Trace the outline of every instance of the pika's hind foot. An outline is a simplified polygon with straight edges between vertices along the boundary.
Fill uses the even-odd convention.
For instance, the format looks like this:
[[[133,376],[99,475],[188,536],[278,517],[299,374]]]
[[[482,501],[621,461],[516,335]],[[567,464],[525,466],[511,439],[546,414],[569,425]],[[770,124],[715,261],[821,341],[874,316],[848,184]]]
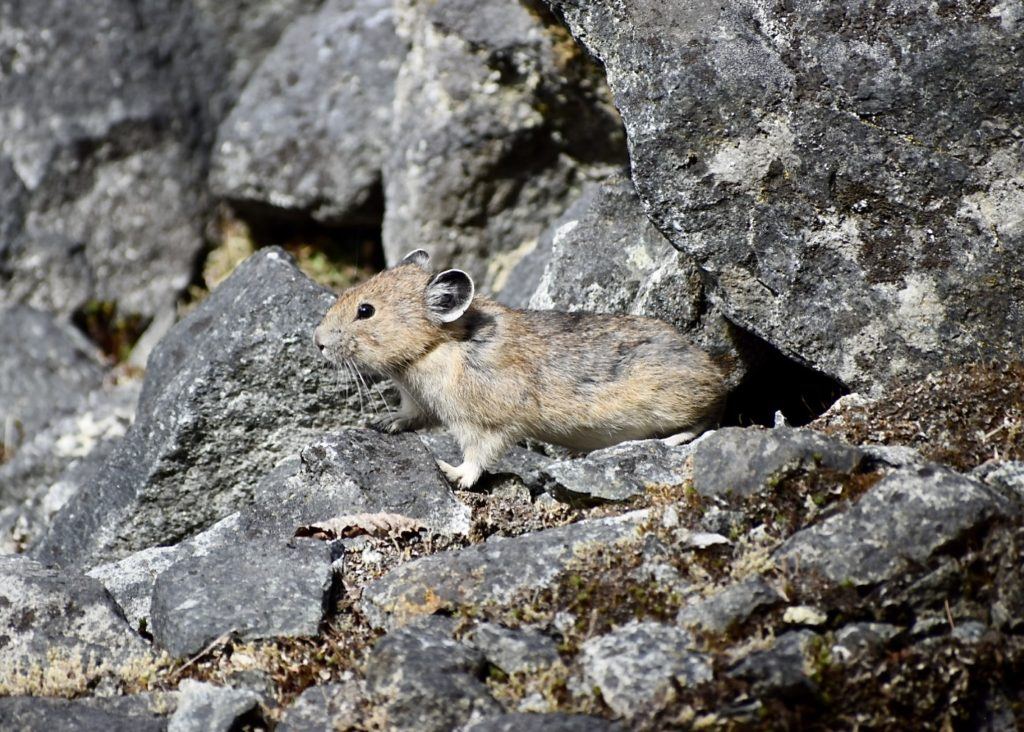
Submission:
[[[456,467],[442,460],[437,460],[437,464],[448,480],[462,489],[467,490],[477,483],[483,471],[481,466],[467,461]]]

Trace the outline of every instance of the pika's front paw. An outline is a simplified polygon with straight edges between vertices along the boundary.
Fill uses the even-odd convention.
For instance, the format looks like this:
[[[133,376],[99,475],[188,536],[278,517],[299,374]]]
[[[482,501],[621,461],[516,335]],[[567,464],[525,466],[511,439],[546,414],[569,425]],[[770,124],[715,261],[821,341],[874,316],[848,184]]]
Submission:
[[[482,474],[482,469],[478,466],[472,463],[465,462],[456,467],[449,464],[442,460],[437,460],[437,464],[448,480],[461,489],[468,490],[474,486]]]
[[[371,428],[379,432],[390,434],[396,434],[413,429],[412,421],[404,418],[392,417],[387,417],[371,423]]]

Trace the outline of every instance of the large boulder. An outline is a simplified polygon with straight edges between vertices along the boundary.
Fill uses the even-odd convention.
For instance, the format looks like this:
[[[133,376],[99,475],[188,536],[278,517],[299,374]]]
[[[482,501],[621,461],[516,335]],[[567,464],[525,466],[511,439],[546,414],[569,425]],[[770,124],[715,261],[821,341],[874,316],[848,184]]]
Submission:
[[[203,243],[201,217],[206,160],[227,65],[223,43],[213,43],[192,4],[160,0],[103,0],[91,4],[14,2],[0,8],[0,25],[5,29],[0,54],[6,61],[0,83],[5,112],[0,118],[0,197],[6,232],[0,232],[0,290],[3,298],[69,314],[90,301],[116,302],[119,312],[149,317],[173,304],[176,295],[186,286]]]
[[[627,133],[634,182],[648,214],[675,247],[691,256],[710,279],[712,298],[729,318],[796,358],[858,389],[877,390],[890,380],[911,378],[950,363],[1015,352],[1024,324],[1024,195],[1019,142],[1011,131],[1020,125],[1019,87],[1024,61],[1017,6],[1005,3],[980,16],[969,3],[891,8],[861,2],[835,7],[807,0],[756,8],[745,2],[667,4],[648,0],[545,0],[581,42],[602,61]]]
[[[518,255],[528,250],[578,193],[579,182],[592,173],[620,167],[626,162],[621,126],[598,68],[568,38],[564,30],[538,6],[500,0],[403,0],[396,5],[396,27],[410,47],[397,76],[390,145],[384,168],[385,191],[384,246],[388,261],[395,261],[417,246],[428,250],[439,267],[452,263],[469,271],[485,289],[500,290],[508,267]]]
[[[34,550],[44,561],[92,566],[147,547],[174,543],[248,503],[262,474],[331,426],[368,418],[360,399],[366,396],[329,366],[313,345],[311,334],[334,297],[300,273],[287,253],[272,247],[251,257],[201,305],[172,329],[152,354],[134,424],[101,468],[82,486],[54,518],[51,529]]]
[[[395,34],[390,0],[354,3],[350,0],[329,0],[318,10],[294,21],[254,73],[230,115],[219,128],[210,181],[214,193],[236,203],[265,205],[305,214],[330,223],[353,223],[365,208],[379,190],[396,75],[405,47]]]

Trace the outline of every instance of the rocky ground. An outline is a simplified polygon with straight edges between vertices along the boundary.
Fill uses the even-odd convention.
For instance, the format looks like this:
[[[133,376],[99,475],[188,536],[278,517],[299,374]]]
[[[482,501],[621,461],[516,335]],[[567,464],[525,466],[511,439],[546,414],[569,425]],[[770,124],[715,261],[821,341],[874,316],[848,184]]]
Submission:
[[[0,7],[0,557],[0,729],[330,730],[1017,729],[1024,721],[1024,177],[1019,1],[912,6],[520,0],[191,2],[104,0],[89,4],[18,2]],[[434,464],[458,452],[444,432],[388,436],[366,427],[396,402],[389,384],[335,372],[315,349],[310,334],[340,288],[418,246],[471,271],[484,289],[511,305],[651,314],[674,323],[728,368],[731,396],[723,426],[680,448],[642,440],[580,456],[539,444],[515,447],[473,491],[453,491]]]

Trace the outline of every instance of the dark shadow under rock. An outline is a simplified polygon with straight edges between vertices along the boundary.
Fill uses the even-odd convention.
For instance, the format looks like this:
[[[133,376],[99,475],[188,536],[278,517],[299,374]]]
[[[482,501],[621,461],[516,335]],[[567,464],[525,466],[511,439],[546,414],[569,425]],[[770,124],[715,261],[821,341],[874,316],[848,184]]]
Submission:
[[[750,682],[755,694],[794,694],[805,693],[815,688],[808,672],[808,667],[815,651],[814,642],[820,637],[811,631],[802,630],[787,632],[777,638],[770,649],[752,652],[740,661],[728,672],[730,676]]]

